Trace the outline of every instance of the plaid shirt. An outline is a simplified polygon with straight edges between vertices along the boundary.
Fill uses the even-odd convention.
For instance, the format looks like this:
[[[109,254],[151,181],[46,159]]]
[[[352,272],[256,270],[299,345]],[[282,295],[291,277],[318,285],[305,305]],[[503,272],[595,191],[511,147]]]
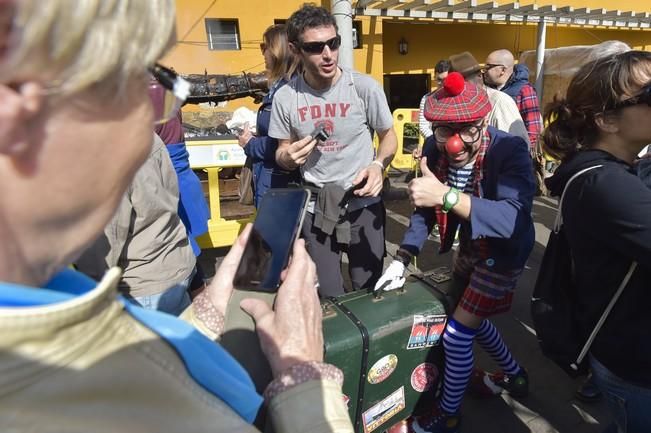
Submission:
[[[542,121],[537,94],[533,86],[529,84],[525,84],[521,89],[519,93],[515,98],[516,104],[523,120],[529,136],[530,146],[531,153],[535,151],[537,142],[542,129]]]

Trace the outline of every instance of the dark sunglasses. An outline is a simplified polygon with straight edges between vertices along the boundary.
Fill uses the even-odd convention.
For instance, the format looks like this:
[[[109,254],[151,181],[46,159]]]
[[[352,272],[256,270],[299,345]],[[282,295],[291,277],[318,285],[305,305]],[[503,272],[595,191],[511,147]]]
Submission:
[[[298,44],[300,49],[307,53],[314,54],[321,54],[326,45],[327,45],[330,50],[338,50],[341,44],[341,37],[342,36],[338,35],[333,38],[326,41],[306,42],[301,42]]]
[[[642,89],[641,93],[637,95],[619,102],[614,105],[612,109],[615,110],[632,106],[636,105],[645,104],[651,107],[651,82]]]
[[[264,43],[260,43],[260,49],[263,55],[264,53],[265,52],[267,48],[266,43],[262,42]]]
[[[503,67],[506,65],[500,64],[494,64],[486,63],[482,69],[485,72],[493,68],[498,67]]]

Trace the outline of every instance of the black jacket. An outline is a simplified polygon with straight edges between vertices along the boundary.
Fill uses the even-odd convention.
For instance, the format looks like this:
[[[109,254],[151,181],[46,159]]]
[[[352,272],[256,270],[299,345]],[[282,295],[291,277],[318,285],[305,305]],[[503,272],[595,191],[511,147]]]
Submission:
[[[575,274],[579,296],[578,319],[585,333],[589,333],[617,289],[633,260],[638,261],[638,267],[603,326],[591,348],[591,353],[610,370],[623,379],[651,388],[651,190],[638,177],[634,168],[606,152],[598,150],[586,150],[580,152],[559,167],[556,174],[546,182],[553,195],[559,196],[570,177],[581,169],[600,164],[604,166],[585,173],[573,181],[566,194],[562,208],[565,228],[575,264]]]

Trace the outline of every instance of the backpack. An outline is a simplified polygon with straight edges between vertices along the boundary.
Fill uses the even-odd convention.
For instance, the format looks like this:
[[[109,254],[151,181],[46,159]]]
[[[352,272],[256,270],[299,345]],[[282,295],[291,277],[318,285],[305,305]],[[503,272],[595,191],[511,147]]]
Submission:
[[[595,337],[638,264],[633,262],[617,291],[596,324],[589,336],[581,331],[576,319],[577,294],[574,277],[573,261],[570,246],[562,222],[562,204],[566,191],[573,180],[588,171],[602,166],[598,165],[583,169],[570,178],[565,187],[561,196],[553,229],[550,234],[536,281],[531,301],[531,313],[538,341],[544,355],[553,361],[572,378],[587,373],[586,355]]]

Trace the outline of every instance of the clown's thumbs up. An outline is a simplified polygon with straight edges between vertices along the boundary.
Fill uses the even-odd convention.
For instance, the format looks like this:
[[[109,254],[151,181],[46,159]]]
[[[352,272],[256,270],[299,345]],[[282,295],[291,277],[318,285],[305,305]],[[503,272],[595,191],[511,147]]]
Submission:
[[[434,177],[434,175],[429,168],[427,164],[427,157],[422,157],[420,163],[420,167],[423,177]]]
[[[441,191],[446,188],[431,171],[427,165],[427,157],[422,157],[420,164],[423,177],[413,179],[408,186],[408,193],[412,204],[417,207],[433,207],[440,204]]]

